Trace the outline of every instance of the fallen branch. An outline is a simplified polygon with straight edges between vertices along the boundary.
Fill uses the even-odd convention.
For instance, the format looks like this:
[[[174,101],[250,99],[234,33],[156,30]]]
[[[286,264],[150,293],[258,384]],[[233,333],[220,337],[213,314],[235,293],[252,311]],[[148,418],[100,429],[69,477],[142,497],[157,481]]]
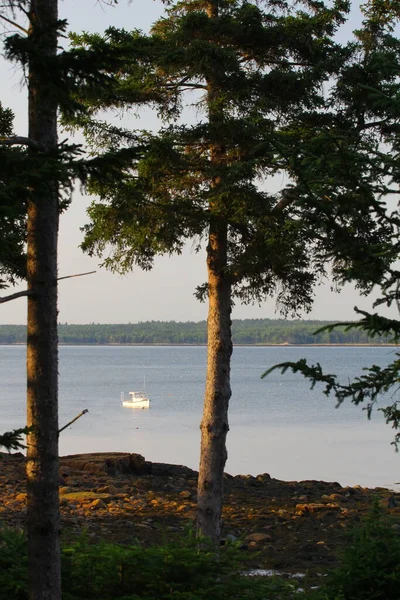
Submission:
[[[85,409],[80,413],[73,419],[60,429],[58,431],[59,434],[64,430],[71,425],[81,417],[85,414],[89,412],[88,409]]]

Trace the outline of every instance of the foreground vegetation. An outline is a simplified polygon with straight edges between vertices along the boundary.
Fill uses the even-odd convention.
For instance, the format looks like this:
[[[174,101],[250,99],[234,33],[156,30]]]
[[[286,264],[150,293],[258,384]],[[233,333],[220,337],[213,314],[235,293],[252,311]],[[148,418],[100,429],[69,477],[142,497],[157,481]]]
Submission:
[[[218,554],[206,545],[200,550],[194,537],[190,536],[177,543],[143,548],[137,543],[127,546],[107,543],[89,544],[87,536],[83,535],[76,543],[64,547],[62,553],[63,598],[70,600],[86,599],[109,600],[123,599],[128,600],[199,600],[211,598],[215,600],[240,600],[244,599],[261,600],[268,598],[287,599],[293,587],[281,579],[253,578],[243,575],[238,560],[239,554],[237,548],[228,547]],[[26,575],[26,542],[24,534],[4,529],[0,534],[0,600],[24,600],[28,598]]]
[[[207,344],[206,322],[174,322],[151,321],[133,324],[97,324],[77,325],[64,323],[59,325],[59,342],[65,344]],[[326,330],[314,335],[317,330],[330,323],[326,321],[270,319],[247,319],[232,321],[233,341],[236,344],[349,344],[384,343],[390,339],[383,336],[376,338],[370,337],[365,331],[357,330],[346,331],[344,327],[335,329],[330,331]],[[0,344],[26,343],[26,327],[22,325],[0,325]]]
[[[134,539],[130,546],[104,542],[91,544],[85,532],[76,542],[63,547],[62,556],[63,598],[67,600],[118,600],[168,600],[246,600],[288,600],[294,598],[306,600],[397,600],[400,581],[400,538],[397,525],[392,523],[376,502],[367,518],[347,535],[339,568],[328,574],[322,585],[307,589],[307,579],[301,590],[294,580],[283,577],[249,577],[246,573],[246,557],[240,549],[240,542],[223,546],[218,553],[203,540],[202,544],[190,533],[177,542],[144,548]],[[0,600],[24,600],[28,598],[26,570],[27,562],[27,545],[25,535],[20,531],[3,528],[0,532]]]

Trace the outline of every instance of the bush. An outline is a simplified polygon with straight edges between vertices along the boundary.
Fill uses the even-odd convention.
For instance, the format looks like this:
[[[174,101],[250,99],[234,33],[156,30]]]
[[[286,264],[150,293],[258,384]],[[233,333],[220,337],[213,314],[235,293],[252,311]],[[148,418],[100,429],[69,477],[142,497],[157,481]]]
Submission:
[[[25,535],[21,532],[0,527],[0,600],[25,600],[27,597],[27,544]]]
[[[125,546],[103,542],[91,545],[84,534],[77,542],[63,549],[62,560],[63,600],[70,600],[232,600],[289,600],[293,591],[293,586],[278,578],[257,578],[243,576],[239,561],[242,557],[234,546],[223,547],[218,554],[204,542],[199,550],[198,541],[191,535],[175,543],[144,549],[137,545]],[[26,571],[27,566],[25,537],[18,533],[2,530],[0,534],[0,600],[26,600],[28,596],[27,590]]]
[[[400,536],[398,530],[393,528],[392,524],[376,501],[370,513],[361,525],[355,528],[350,532],[348,542],[340,555],[341,561],[340,567],[330,574],[327,584],[322,593],[318,594],[318,598],[330,600],[400,600]]]

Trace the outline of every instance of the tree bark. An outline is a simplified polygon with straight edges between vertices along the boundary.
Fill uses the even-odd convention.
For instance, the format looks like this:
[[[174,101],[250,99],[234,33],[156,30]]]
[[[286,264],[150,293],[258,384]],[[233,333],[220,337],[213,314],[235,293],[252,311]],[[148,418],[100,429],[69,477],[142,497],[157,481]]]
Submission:
[[[51,180],[49,168],[43,177],[36,177],[32,182],[28,204],[27,245],[28,322],[27,341],[27,425],[33,428],[27,439],[27,493],[28,567],[29,600],[61,600],[60,549],[60,530],[58,484],[58,368],[57,311],[58,186],[56,180]],[[57,147],[57,101],[55,93],[51,86],[51,69],[49,63],[57,54],[57,0],[32,0],[30,7],[30,25],[29,34],[34,50],[29,62],[29,138],[43,148],[41,166],[46,166],[49,156]]]
[[[218,189],[221,184],[221,177],[217,174],[212,180],[213,198],[210,202],[210,221],[209,238],[207,250],[208,298],[209,305],[207,326],[208,342],[208,350],[206,384],[201,432],[201,447],[198,486],[197,527],[199,533],[211,539],[215,545],[219,544],[221,529],[221,518],[223,498],[223,475],[227,458],[226,439],[229,430],[228,419],[228,408],[231,395],[230,378],[230,364],[232,352],[231,317],[231,280],[227,273],[228,233],[228,226],[224,216],[224,201],[218,198]],[[216,73],[207,80],[207,100],[210,125],[216,126],[223,121],[224,117],[220,102],[218,77]],[[226,152],[223,144],[214,143],[210,148],[210,163],[217,168],[226,161]],[[206,4],[206,12],[210,19],[218,17],[218,0],[210,0]]]
[[[231,324],[231,283],[226,275],[227,253],[227,228],[225,224],[215,227],[211,226],[207,251],[208,285],[209,304],[208,321],[208,355],[206,385],[203,414],[201,425],[201,449],[198,484],[198,500],[197,527],[200,534],[209,537],[215,544],[219,543],[221,528],[221,519],[223,492],[223,475],[227,458],[226,437],[229,429],[228,420],[228,407],[231,394],[230,381],[230,363],[232,351]]]

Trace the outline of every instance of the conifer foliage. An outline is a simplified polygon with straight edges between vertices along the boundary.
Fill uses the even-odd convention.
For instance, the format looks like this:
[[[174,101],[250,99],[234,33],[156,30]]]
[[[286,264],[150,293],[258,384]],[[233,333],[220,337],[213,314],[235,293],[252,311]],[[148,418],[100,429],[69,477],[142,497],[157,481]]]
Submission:
[[[335,101],[340,105],[342,122],[348,121],[347,130],[357,145],[362,167],[359,190],[372,218],[372,235],[356,236],[348,223],[339,220],[335,225],[335,232],[330,238],[328,250],[335,262],[335,273],[340,283],[355,282],[361,291],[368,293],[375,287],[381,292],[373,306],[374,310],[382,306],[400,308],[400,273],[397,262],[400,251],[398,201],[400,180],[399,174],[400,89],[399,84],[400,62],[400,41],[396,31],[400,18],[400,10],[397,2],[383,2],[376,0],[363,6],[364,21],[356,34],[351,60],[344,67],[335,89]],[[400,411],[397,397],[400,365],[400,354],[395,352],[393,361],[385,368],[375,365],[369,367],[351,382],[343,382],[338,374],[326,374],[319,363],[310,366],[305,359],[295,362],[285,362],[270,369],[264,375],[277,368],[300,373],[310,381],[313,388],[317,382],[324,384],[324,394],[334,396],[339,404],[348,399],[356,405],[363,404],[369,419],[378,405],[386,420],[396,431],[393,443],[398,450],[400,442]],[[395,318],[387,318],[376,312],[371,313],[354,308],[359,321],[326,325],[315,333],[331,331],[340,326],[347,331],[358,330],[379,341],[383,338],[398,345],[400,338],[400,321]],[[318,160],[309,161],[308,167],[315,168]],[[390,403],[384,407],[385,396],[390,398]],[[348,150],[341,141],[340,152]],[[351,163],[351,175],[358,165]],[[371,226],[371,220],[365,220],[366,227]],[[321,219],[321,211],[317,211],[316,218]]]
[[[219,538],[230,396],[231,308],[235,299],[242,302],[259,301],[267,296],[276,297],[283,313],[296,313],[311,306],[314,285],[325,272],[325,261],[337,232],[336,222],[342,220],[346,232],[378,245],[386,229],[377,226],[368,209],[376,201],[369,187],[372,177],[363,180],[362,160],[367,147],[358,153],[352,114],[344,120],[332,88],[352,56],[352,47],[340,47],[334,40],[336,31],[345,18],[348,4],[339,0],[328,6],[318,0],[306,2],[221,0],[185,0],[169,3],[165,16],[154,25],[151,35],[110,29],[104,37],[87,35],[74,38],[77,45],[101,53],[115,56],[114,82],[94,103],[92,90],[80,90],[94,117],[98,109],[129,108],[146,99],[157,108],[164,124],[157,133],[122,129],[93,120],[85,122],[88,138],[95,148],[138,148],[137,158],[128,162],[117,180],[91,178],[91,190],[101,198],[90,207],[91,222],[86,228],[85,249],[91,253],[106,254],[105,266],[124,273],[136,265],[149,269],[156,254],[180,252],[189,238],[205,244],[208,280],[196,290],[199,299],[208,299],[208,361],[203,420],[198,495],[198,528],[217,542]],[[194,114],[184,121],[180,112],[191,106]],[[349,264],[358,260],[355,252],[349,258]]]
[[[0,289],[4,288],[25,276],[26,268],[26,259],[24,249],[26,238],[25,224],[26,218],[26,191],[21,180],[21,175],[24,171],[23,166],[27,157],[25,151],[14,147],[5,147],[1,145],[1,139],[10,139],[13,135],[13,120],[14,116],[11,110],[3,107],[0,101]]]
[[[11,114],[4,109],[0,110],[0,233],[5,235],[0,242],[0,287],[14,282],[15,278],[26,278],[28,291],[17,294],[28,296],[27,351],[27,429],[22,430],[27,434],[27,509],[29,597],[33,600],[57,600],[61,599],[58,443],[57,250],[59,212],[65,207],[75,174],[85,179],[86,167],[79,159],[79,148],[58,143],[57,128],[58,107],[62,106],[65,112],[72,114],[79,109],[71,93],[72,87],[83,79],[88,83],[93,77],[100,78],[95,58],[59,51],[58,39],[66,24],[58,19],[58,0],[11,0],[0,7],[0,20],[12,25],[17,32],[4,37],[5,57],[24,67],[28,86],[28,137],[12,135]],[[8,447],[18,447],[20,431],[6,433],[3,442]],[[95,159],[91,167],[97,169]]]
[[[22,59],[27,68],[28,84],[28,137],[21,140],[4,139],[4,144],[22,143],[27,149],[27,163],[21,174],[25,190],[20,189],[20,198],[15,194],[7,195],[13,189],[12,178],[7,174],[5,195],[12,200],[17,208],[24,207],[19,213],[20,219],[26,226],[26,276],[28,293],[27,357],[27,509],[29,594],[32,600],[59,600],[61,591],[58,490],[58,362],[57,335],[57,248],[59,205],[59,185],[54,158],[58,151],[57,124],[58,99],[54,89],[53,72],[58,50],[58,0],[35,0],[6,3],[14,12],[14,19],[28,18],[28,29],[20,28],[25,35],[12,35],[6,40],[7,56],[12,59]]]

